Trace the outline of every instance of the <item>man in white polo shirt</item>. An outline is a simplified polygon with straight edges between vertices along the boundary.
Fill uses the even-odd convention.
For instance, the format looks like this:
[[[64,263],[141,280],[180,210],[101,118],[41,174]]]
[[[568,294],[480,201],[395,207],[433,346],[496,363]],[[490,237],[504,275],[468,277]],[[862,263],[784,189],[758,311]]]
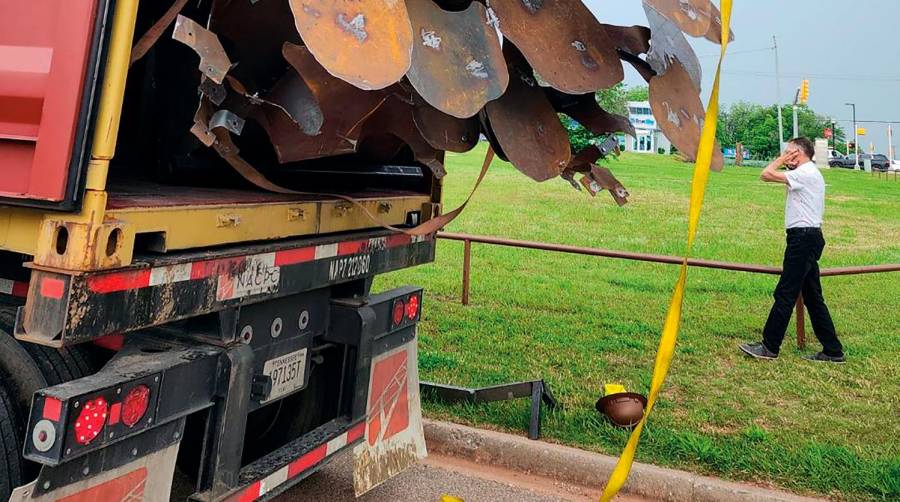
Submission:
[[[814,145],[808,138],[791,139],[784,153],[765,168],[759,178],[766,182],[787,184],[787,196],[785,210],[786,246],[783,263],[783,270],[773,295],[775,300],[763,330],[763,339],[761,343],[742,344],[739,349],[757,359],[776,359],[798,296],[802,294],[816,336],[823,346],[823,351],[806,356],[809,360],[838,363],[846,362],[842,345],[837,337],[832,319],[822,294],[818,262],[825,244],[821,229],[824,212],[825,182],[813,161]],[[787,171],[779,171],[780,166],[785,166]]]

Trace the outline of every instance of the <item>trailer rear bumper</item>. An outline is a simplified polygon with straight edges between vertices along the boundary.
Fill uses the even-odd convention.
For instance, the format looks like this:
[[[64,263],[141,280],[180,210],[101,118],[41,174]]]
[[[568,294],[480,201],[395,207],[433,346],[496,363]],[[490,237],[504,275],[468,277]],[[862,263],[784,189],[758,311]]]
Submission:
[[[142,490],[144,500],[165,500],[170,491],[174,464],[189,418],[202,418],[202,441],[190,443],[200,458],[193,500],[210,501],[235,500],[246,501],[272,497],[319,469],[336,453],[350,447],[355,451],[354,486],[359,495],[425,457],[416,362],[416,324],[420,318],[421,288],[405,287],[377,295],[330,300],[327,324],[311,338],[310,352],[321,349],[323,354],[344,354],[329,360],[338,362],[340,376],[326,387],[336,406],[324,423],[290,438],[285,444],[244,465],[243,455],[250,413],[302,391],[302,387],[270,401],[272,383],[261,364],[283,356],[269,345],[254,345],[248,340],[206,344],[207,335],[192,338],[188,333],[173,338],[170,331],[157,330],[130,335],[121,350],[99,373],[41,390],[34,395],[25,444],[24,457],[42,464],[38,480],[16,490],[13,500],[123,500]],[[271,301],[266,309],[246,312],[240,323],[254,322],[255,316],[280,315],[276,308],[292,299]],[[291,334],[285,331],[273,339],[282,344]],[[288,408],[288,415],[302,413],[304,408]],[[259,382],[268,383],[264,392],[257,388]],[[314,400],[306,406],[326,406]],[[333,381],[320,376],[318,382]]]

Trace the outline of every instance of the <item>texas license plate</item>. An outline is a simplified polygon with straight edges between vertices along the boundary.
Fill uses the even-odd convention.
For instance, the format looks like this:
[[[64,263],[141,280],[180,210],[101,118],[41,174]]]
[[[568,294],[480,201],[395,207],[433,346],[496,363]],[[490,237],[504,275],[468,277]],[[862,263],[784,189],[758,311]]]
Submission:
[[[268,360],[265,364],[263,370],[263,374],[269,376],[272,382],[272,389],[268,398],[262,401],[264,403],[281,397],[303,387],[305,378],[306,363],[307,355],[307,349],[306,348]]]

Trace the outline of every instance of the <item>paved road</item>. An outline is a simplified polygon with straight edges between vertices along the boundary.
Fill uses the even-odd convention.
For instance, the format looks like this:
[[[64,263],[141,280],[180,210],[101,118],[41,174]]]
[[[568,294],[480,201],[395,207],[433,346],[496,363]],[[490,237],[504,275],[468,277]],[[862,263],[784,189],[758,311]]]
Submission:
[[[443,494],[450,494],[469,502],[585,502],[598,500],[599,493],[584,488],[558,483],[543,478],[539,479],[487,466],[472,464],[451,458],[432,456],[427,460],[356,500],[360,502],[381,502],[388,501],[407,502],[438,502]],[[354,501],[352,485],[352,459],[348,452],[340,455],[320,472],[305,480],[278,498],[278,502],[290,502],[308,500],[323,502]],[[645,499],[630,497],[618,497],[618,502],[650,502]]]

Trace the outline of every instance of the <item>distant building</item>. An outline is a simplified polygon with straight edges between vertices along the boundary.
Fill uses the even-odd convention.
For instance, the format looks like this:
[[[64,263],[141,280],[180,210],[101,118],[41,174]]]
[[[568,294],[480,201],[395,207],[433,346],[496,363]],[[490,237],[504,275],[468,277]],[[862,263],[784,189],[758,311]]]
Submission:
[[[635,102],[631,101],[627,103],[630,123],[634,126],[636,134],[634,138],[620,133],[619,138],[620,148],[627,152],[648,153],[657,153],[661,150],[667,154],[671,152],[671,144],[659,128],[648,101]]]

